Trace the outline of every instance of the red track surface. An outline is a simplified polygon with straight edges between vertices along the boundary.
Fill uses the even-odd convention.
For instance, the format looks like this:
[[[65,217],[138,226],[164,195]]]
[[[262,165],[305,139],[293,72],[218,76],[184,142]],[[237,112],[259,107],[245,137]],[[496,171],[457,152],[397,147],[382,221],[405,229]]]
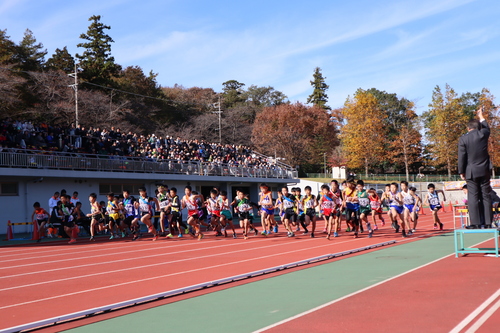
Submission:
[[[469,255],[457,260],[454,255],[407,274],[290,321],[268,330],[268,332],[329,332],[333,331],[345,332],[449,332],[500,288],[499,272],[500,266],[496,258],[488,258],[481,255]],[[500,311],[497,311],[477,332],[499,332]],[[486,247],[493,247],[493,241],[489,241]]]
[[[327,242],[320,232],[314,240],[305,235],[290,240],[282,233],[265,238],[260,235],[249,239],[221,239],[209,236],[200,241],[189,238],[171,240],[163,239],[156,242],[144,239],[134,242],[126,240],[109,241],[102,239],[94,243],[81,241],[74,245],[51,243],[0,248],[0,308],[2,315],[0,329],[92,308],[240,274],[326,254],[339,252],[393,239],[403,240],[399,234],[395,234],[389,226],[384,226],[369,240],[364,233],[359,239],[353,239],[350,233],[342,233],[340,237]],[[419,231],[416,236],[433,233],[430,214],[419,219]],[[442,214],[447,226],[452,226],[450,213]],[[322,230],[323,224],[319,223],[318,230]],[[408,238],[404,241],[411,241],[416,238]]]

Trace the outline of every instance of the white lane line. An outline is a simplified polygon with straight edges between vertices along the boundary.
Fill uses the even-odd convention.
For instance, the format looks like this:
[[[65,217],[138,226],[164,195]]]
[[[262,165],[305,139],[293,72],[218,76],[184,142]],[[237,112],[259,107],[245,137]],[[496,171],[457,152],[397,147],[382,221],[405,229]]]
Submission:
[[[452,333],[458,333],[460,332],[468,325],[483,311],[490,305],[499,297],[500,297],[500,289],[499,289],[491,296],[478,307],[463,320],[454,328],[449,332]],[[500,304],[500,302],[496,304],[496,305]],[[489,318],[488,316],[485,320]],[[467,332],[471,330],[469,329]]]
[[[495,304],[476,321],[466,332],[467,333],[473,333],[477,331],[496,311],[500,308],[500,300]]]
[[[222,264],[209,266],[186,271],[178,272],[154,277],[144,278],[140,280],[142,282],[152,280],[194,272],[205,270],[247,262],[256,260],[260,260],[264,258],[299,252],[303,252],[305,250],[323,247],[325,246],[329,246],[332,244],[326,244],[320,246],[312,247],[305,249],[301,249],[290,251],[277,253],[268,255],[264,257],[261,256],[234,262],[230,262]],[[0,307],[0,310],[24,305],[31,304],[54,299],[61,298],[84,293],[97,291],[98,290],[109,289],[111,286],[104,286],[102,287],[94,288],[81,291],[54,296],[20,303],[18,303]],[[113,284],[113,288],[124,285],[129,285],[135,281],[128,281],[126,282],[117,284]],[[217,280],[215,278],[210,280]]]
[[[379,282],[375,284],[339,298],[323,304],[312,309],[303,312],[270,325],[252,332],[254,333],[259,333],[281,325],[309,314],[334,304],[343,300],[361,293],[393,280],[399,278],[415,271],[433,264],[446,258],[455,255],[455,252],[444,256],[428,263],[417,267],[385,280]],[[493,239],[491,238],[471,246],[473,247]]]

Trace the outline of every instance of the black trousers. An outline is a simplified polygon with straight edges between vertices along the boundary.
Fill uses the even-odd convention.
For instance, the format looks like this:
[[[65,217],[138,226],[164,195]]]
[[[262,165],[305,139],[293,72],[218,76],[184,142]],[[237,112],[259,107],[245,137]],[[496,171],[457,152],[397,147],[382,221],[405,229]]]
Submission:
[[[492,204],[490,194],[492,190],[490,184],[490,176],[486,176],[467,180],[468,198],[468,206],[470,222],[471,225],[481,225],[483,220],[485,225],[491,225],[493,216],[492,211]]]

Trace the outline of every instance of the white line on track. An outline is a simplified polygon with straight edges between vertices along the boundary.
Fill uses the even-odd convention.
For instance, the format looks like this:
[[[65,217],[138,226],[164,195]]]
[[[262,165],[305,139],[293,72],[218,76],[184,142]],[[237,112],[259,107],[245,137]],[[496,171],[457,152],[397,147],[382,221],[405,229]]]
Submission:
[[[296,250],[277,253],[268,255],[264,257],[253,258],[232,262],[204,267],[191,270],[173,273],[168,274],[159,276],[141,279],[141,282],[153,280],[173,276],[205,270],[247,262],[281,255],[304,251],[304,249],[300,249]],[[109,289],[111,286],[104,286],[102,287],[94,288],[76,292],[39,299],[31,301],[14,304],[9,305],[0,307],[0,310],[13,307],[36,303],[49,300],[66,297],[70,296],[89,292],[93,292],[98,290]],[[113,284],[113,288],[124,285],[128,285],[135,282],[131,281],[126,282],[117,284]],[[326,244],[321,246],[311,247],[307,249],[311,249],[318,248],[331,245],[332,244]],[[61,281],[67,280],[66,278]],[[126,269],[129,270],[130,268]]]
[[[478,317],[480,313],[486,309],[489,306],[496,300],[500,297],[500,288],[491,296],[478,307],[463,320],[454,328],[449,333],[459,333],[476,318]],[[500,306],[500,299],[498,302],[484,314],[479,318],[477,322],[466,331],[466,333],[475,332]]]
[[[252,332],[257,333],[263,332],[286,323],[304,316],[317,311],[351,297],[364,292],[371,289],[383,284],[401,277],[425,267],[426,267],[456,254],[452,253],[425,264],[412,269],[367,287],[339,298],[323,304],[312,309],[303,312],[270,325]],[[471,246],[472,247],[476,246],[492,239],[492,238],[481,242]]]

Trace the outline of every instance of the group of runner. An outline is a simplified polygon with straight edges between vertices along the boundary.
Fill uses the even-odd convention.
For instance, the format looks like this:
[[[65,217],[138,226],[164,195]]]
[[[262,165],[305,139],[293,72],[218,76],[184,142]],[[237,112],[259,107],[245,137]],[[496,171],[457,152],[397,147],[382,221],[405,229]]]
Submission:
[[[156,196],[149,197],[145,188],[139,188],[139,197],[132,197],[127,189],[120,194],[108,193],[107,202],[98,202],[96,193],[89,194],[90,214],[82,214],[80,201],[66,194],[60,195],[57,191],[49,201],[51,214],[44,210],[37,201],[34,205],[33,220],[38,222],[41,239],[54,222],[60,222],[59,233],[65,233],[70,239],[69,243],[75,243],[80,227],[84,227],[89,234],[92,241],[99,232],[109,233],[111,239],[130,236],[135,240],[141,237],[140,223],[145,224],[156,241],[159,237],[180,238],[189,235],[200,240],[205,236],[202,230],[211,231],[217,236],[227,237],[230,231],[234,239],[238,237],[233,221],[233,216],[237,217],[243,238],[247,239],[250,233],[266,236],[279,232],[279,221],[285,229],[288,237],[295,237],[297,232],[303,230],[302,235],[316,236],[317,210],[325,222],[324,233],[327,239],[338,237],[342,227],[342,220],[346,221],[346,232],[352,232],[356,239],[366,228],[369,239],[377,229],[377,217],[384,226],[383,207],[387,207],[387,214],[396,233],[400,230],[403,237],[411,235],[417,227],[419,211],[423,203],[430,205],[434,220],[434,228],[442,230],[443,226],[438,216],[438,212],[441,207],[437,190],[433,184],[428,184],[428,189],[423,202],[416,192],[416,188],[408,186],[407,182],[386,184],[385,190],[380,196],[374,188],[366,189],[363,180],[348,179],[340,185],[338,181],[332,180],[330,184],[321,186],[321,191],[317,196],[313,194],[311,187],[305,186],[304,195],[299,187],[289,189],[285,186],[278,191],[277,198],[273,198],[271,188],[265,183],[260,184],[259,199],[257,203],[251,201],[248,193],[238,190],[234,199],[230,202],[226,191],[213,187],[208,198],[193,190],[189,185],[184,188],[184,194],[180,197],[175,187],[169,188],[162,183],[157,186]],[[253,225],[255,209],[261,217],[261,232]],[[184,208],[187,212],[185,223],[182,214]],[[154,223],[154,218],[158,218],[158,223]]]

